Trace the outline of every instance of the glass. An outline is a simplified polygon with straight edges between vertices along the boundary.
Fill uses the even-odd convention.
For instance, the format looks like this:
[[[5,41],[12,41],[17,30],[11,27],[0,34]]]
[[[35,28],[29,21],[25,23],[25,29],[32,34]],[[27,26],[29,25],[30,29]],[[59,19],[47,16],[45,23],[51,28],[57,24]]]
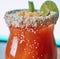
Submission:
[[[55,21],[51,22],[51,20],[57,19],[55,17],[51,17],[51,20],[50,20],[50,18],[48,18],[48,16],[47,16],[47,20],[50,20],[50,21],[46,21],[46,20],[44,22],[40,21],[43,22],[39,26],[31,26],[30,24],[28,27],[26,24],[25,26],[20,24],[21,27],[20,27],[17,25],[19,23],[17,22],[17,24],[14,22],[13,21],[15,21],[16,19],[20,19],[20,18],[17,18],[18,16],[16,16],[16,19],[12,17],[15,17],[15,14],[21,10],[13,10],[13,11],[10,11],[5,14],[5,18],[7,23],[8,23],[9,26],[9,29],[10,29],[10,37],[9,37],[9,40],[8,40],[7,47],[6,47],[6,59],[57,59],[57,49],[56,49],[56,45],[54,40],[53,31],[54,30]],[[12,25],[11,21],[15,24]],[[10,20],[10,23],[9,20]],[[46,23],[45,22],[46,21]],[[24,19],[24,18],[23,18]],[[13,20],[14,19],[14,20]],[[13,20],[13,21],[12,21]],[[24,27],[23,26],[24,26]],[[27,27],[26,26],[27,26]]]

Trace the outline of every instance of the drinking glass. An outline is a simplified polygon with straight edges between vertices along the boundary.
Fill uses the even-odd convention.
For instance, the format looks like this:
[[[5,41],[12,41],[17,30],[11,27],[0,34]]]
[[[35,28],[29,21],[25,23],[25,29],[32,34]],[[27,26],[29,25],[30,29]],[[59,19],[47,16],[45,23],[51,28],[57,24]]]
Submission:
[[[52,11],[49,15],[45,16],[38,16],[40,17],[37,16],[33,17],[35,16],[31,17],[23,17],[25,16],[23,13],[23,16],[16,15],[20,12],[22,11],[20,10],[13,10],[11,11],[6,12],[5,16],[5,20],[10,30],[10,36],[8,40],[8,42],[6,48],[6,59],[57,59],[57,50],[55,42],[53,33],[54,29],[54,24],[55,26],[56,20],[55,13],[52,14]]]

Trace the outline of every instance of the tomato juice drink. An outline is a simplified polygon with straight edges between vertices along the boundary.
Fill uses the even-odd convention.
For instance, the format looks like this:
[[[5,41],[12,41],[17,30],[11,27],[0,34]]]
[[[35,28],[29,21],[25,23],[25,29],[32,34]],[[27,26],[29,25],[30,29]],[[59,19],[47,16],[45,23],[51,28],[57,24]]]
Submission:
[[[8,24],[10,31],[10,36],[7,44],[6,51],[6,59],[57,59],[57,51],[56,44],[55,44],[53,32],[55,23],[56,23],[56,13],[52,11],[46,16],[42,16],[40,12],[36,11],[37,12],[31,12],[24,10],[14,10],[12,11],[8,11],[5,15],[5,19],[7,24]]]

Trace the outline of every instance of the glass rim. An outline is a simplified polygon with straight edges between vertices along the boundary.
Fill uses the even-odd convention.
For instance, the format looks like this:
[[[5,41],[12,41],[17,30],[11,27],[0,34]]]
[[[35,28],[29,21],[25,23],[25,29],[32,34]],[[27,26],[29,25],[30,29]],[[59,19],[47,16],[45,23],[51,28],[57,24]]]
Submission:
[[[28,12],[28,9],[20,9],[22,10],[18,9],[17,10],[13,10],[9,11],[6,12],[4,17],[6,22],[8,25],[9,27],[11,24],[16,27],[21,27],[23,21],[24,25],[28,26],[29,25],[37,26],[40,25],[38,26],[44,25],[55,24],[57,20],[56,13],[56,12],[51,11],[49,15],[45,16],[40,16],[36,17],[38,16],[34,17],[35,16],[31,17],[28,18],[23,16],[18,16],[15,14],[21,11],[27,10]],[[30,19],[30,21],[27,20]],[[38,10],[37,9],[37,11],[38,11]]]

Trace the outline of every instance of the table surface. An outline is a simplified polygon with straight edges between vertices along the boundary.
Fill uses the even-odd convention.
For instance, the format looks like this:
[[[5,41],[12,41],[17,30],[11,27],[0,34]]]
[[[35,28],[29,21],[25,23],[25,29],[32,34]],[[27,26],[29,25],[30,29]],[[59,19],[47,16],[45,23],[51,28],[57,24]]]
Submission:
[[[6,43],[3,42],[0,42],[0,59],[5,59],[5,54],[6,44],[8,43],[4,42]],[[57,49],[57,55],[58,55],[57,59],[60,59],[60,48],[58,46]]]

